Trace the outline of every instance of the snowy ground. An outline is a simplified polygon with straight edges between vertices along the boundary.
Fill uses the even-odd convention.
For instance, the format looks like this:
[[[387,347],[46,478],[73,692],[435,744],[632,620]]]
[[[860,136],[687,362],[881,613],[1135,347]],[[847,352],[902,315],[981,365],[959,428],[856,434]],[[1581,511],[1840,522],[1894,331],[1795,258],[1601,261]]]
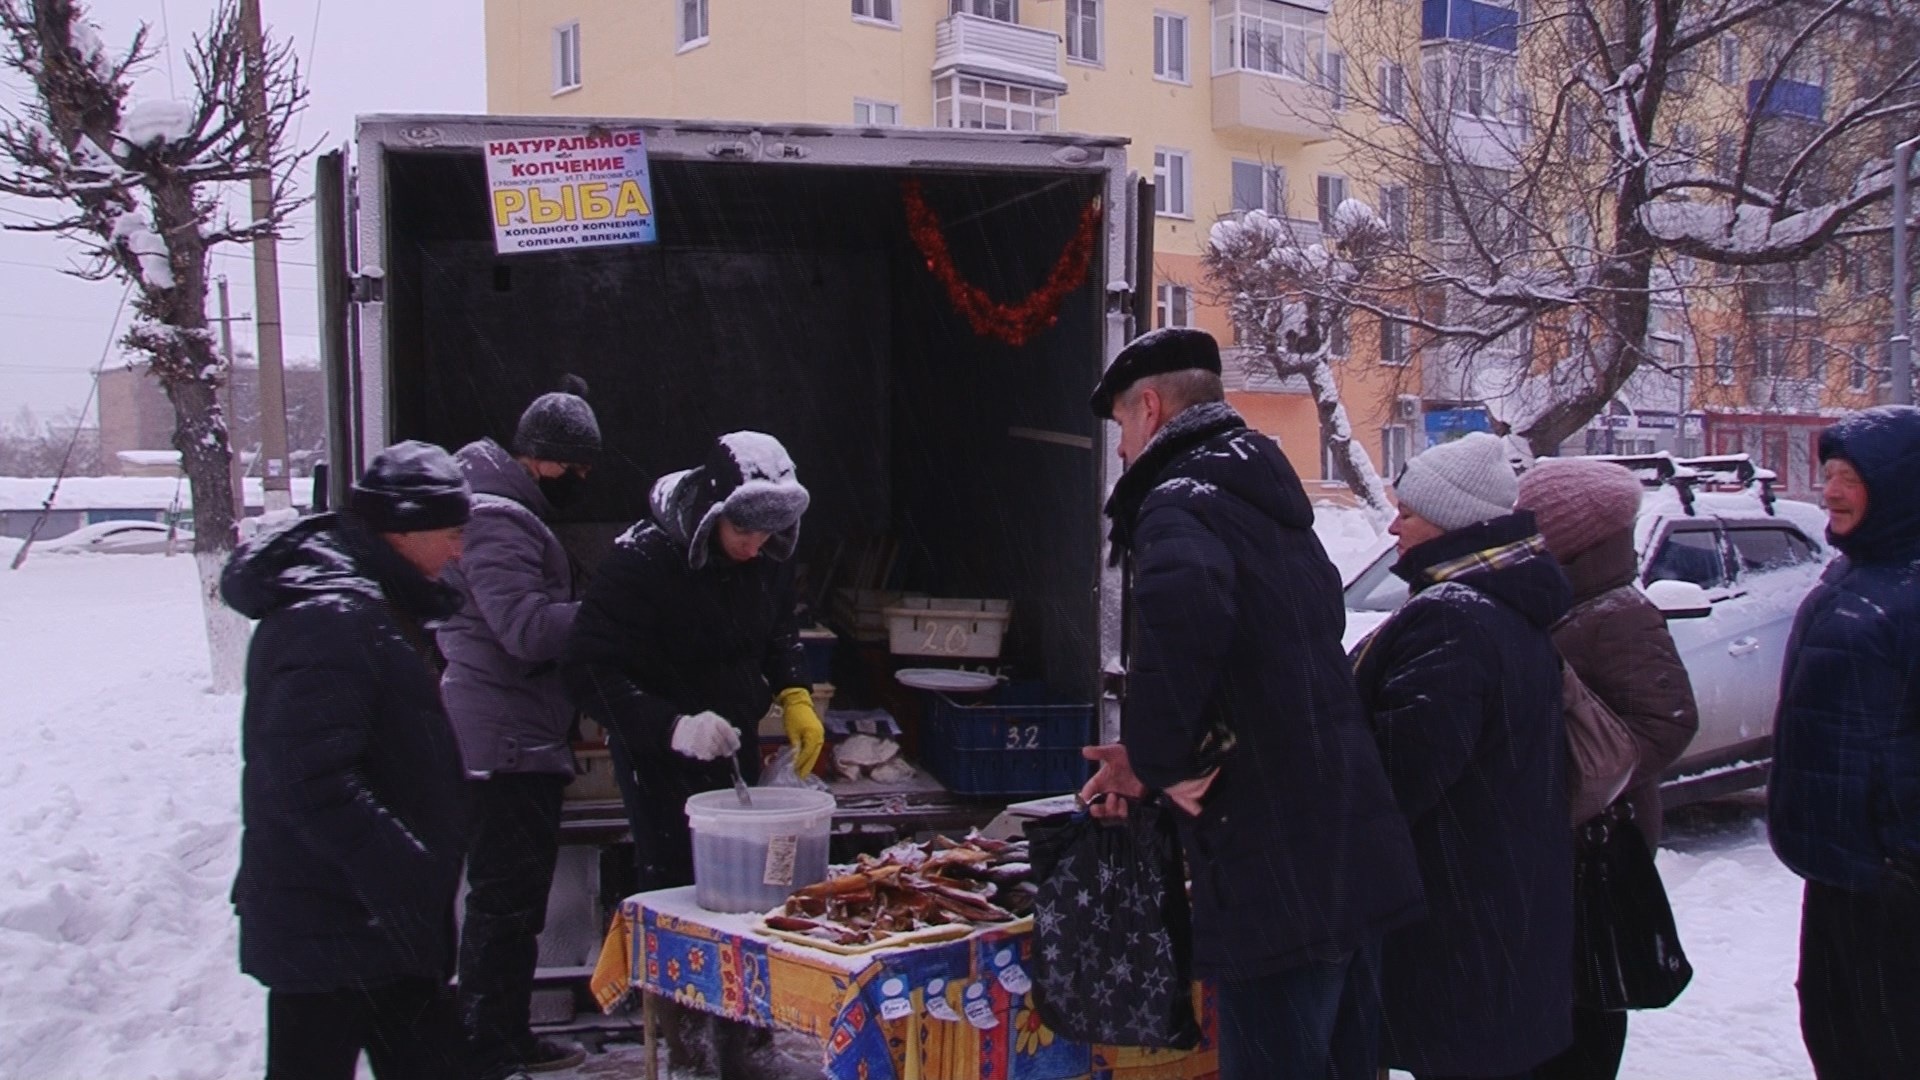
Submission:
[[[226,897],[237,846],[237,699],[209,696],[192,561],[158,556],[35,557],[19,572],[0,571],[0,746],[0,1004],[0,1077],[34,1080],[250,1077],[262,1073],[263,992],[235,969],[235,926]],[[1635,1016],[1624,1075],[1639,1080],[1797,1080],[1811,1075],[1798,1036],[1793,980],[1799,885],[1769,854],[1753,799],[1722,803],[1682,818],[1661,859],[1697,980],[1672,1010]],[[624,1050],[592,1059],[581,1075],[630,1074],[634,1051]],[[1323,536],[1353,532],[1344,524],[1322,529]],[[0,540],[0,561],[12,556],[12,543]]]

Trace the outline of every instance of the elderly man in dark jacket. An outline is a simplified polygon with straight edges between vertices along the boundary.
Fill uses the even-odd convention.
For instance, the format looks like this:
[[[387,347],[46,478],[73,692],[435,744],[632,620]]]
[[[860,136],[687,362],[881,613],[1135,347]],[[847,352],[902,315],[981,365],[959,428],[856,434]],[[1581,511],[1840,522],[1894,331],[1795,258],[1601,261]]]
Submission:
[[[1773,848],[1785,864],[1806,881],[1798,979],[1803,1037],[1819,1080],[1890,1080],[1920,1076],[1920,409],[1898,406],[1865,410],[1825,430],[1819,439],[1831,542],[1842,553],[1803,602],[1787,647],[1769,788],[1769,822]]]
[[[441,704],[428,627],[456,611],[460,596],[434,579],[460,551],[460,529],[469,516],[469,488],[451,457],[436,446],[406,442],[380,453],[352,491],[348,513],[310,517],[240,548],[225,568],[221,595],[237,612],[260,621],[250,644],[242,725],[242,843],[233,899],[239,917],[241,967],[268,988],[268,1079],[351,1080],[363,1049],[381,1080],[467,1077],[464,1038],[446,985],[454,960],[454,903],[464,845],[462,770],[455,738]]]
[[[1568,1046],[1571,1037],[1572,867],[1559,663],[1549,631],[1571,606],[1568,581],[1525,513],[1511,513],[1517,484],[1500,438],[1477,433],[1429,450],[1409,463],[1397,484],[1399,516],[1390,528],[1401,544],[1396,571],[1414,592],[1407,604],[1356,649],[1358,687],[1401,809],[1410,822],[1429,908],[1429,919],[1387,936],[1382,967],[1385,1063],[1421,1078],[1521,1077]]]
[[[455,455],[475,494],[462,557],[445,579],[463,595],[462,608],[439,629],[438,642],[447,662],[442,692],[463,752],[473,812],[459,958],[459,999],[477,1056],[498,1071],[549,1071],[572,1067],[585,1059],[582,1051],[533,1036],[528,1025],[533,981],[557,857],[563,791],[575,773],[569,738],[574,716],[558,667],[578,607],[572,562],[545,519],[573,501],[600,452],[599,424],[576,379],[566,391],[541,395],[521,414],[511,452],[489,438],[465,446]]]
[[[1204,331],[1163,329],[1139,338],[1117,357],[1093,396],[1096,415],[1117,421],[1125,470],[1109,501],[1114,557],[1130,563],[1128,674],[1120,745],[1087,751],[1102,766],[1082,795],[1160,793],[1183,812],[1182,839],[1192,878],[1195,971],[1220,981],[1221,1076],[1227,1080],[1281,1077],[1372,1078],[1377,1057],[1375,953],[1381,934],[1418,917],[1422,902],[1409,837],[1362,719],[1340,641],[1344,620],[1339,578],[1312,530],[1313,513],[1301,485],[1275,442],[1250,430],[1223,401],[1217,344]]]
[[[1517,508],[1533,513],[1548,549],[1562,565],[1572,586],[1574,606],[1553,628],[1554,644],[1581,680],[1628,728],[1639,752],[1632,779],[1613,812],[1628,812],[1650,847],[1658,843],[1662,828],[1659,786],[1664,775],[1685,750],[1698,730],[1698,712],[1689,677],[1662,614],[1638,587],[1639,562],[1633,539],[1645,489],[1630,471],[1612,462],[1572,458],[1542,460],[1519,479]],[[1610,1080],[1617,1075],[1627,1031],[1627,1013],[1575,1007],[1573,1046],[1538,1071],[1535,1080]]]
[[[825,735],[811,704],[796,622],[792,558],[809,498],[784,447],[770,435],[740,431],[718,439],[701,466],[662,478],[651,491],[651,516],[621,537],[586,592],[566,657],[566,675],[576,701],[608,731],[629,816],[642,890],[692,884],[692,846],[684,805],[690,795],[731,786],[733,764],[750,780],[758,776],[757,726],[777,696],[800,771],[810,771]],[[762,1065],[751,1052],[758,1040],[745,1026],[722,1021],[714,1027],[724,1080],[758,1075]],[[680,1065],[704,1065],[682,1019],[674,1015],[669,1047]]]

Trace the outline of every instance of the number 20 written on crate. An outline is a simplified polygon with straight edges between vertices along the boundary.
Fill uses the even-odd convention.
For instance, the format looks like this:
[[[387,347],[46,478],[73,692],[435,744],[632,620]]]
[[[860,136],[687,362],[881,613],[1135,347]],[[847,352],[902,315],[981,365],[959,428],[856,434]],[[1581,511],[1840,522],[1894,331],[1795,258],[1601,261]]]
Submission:
[[[650,169],[643,131],[628,130],[587,134],[577,132],[488,141],[486,148],[490,206],[497,253],[504,254],[653,242],[657,237]]]

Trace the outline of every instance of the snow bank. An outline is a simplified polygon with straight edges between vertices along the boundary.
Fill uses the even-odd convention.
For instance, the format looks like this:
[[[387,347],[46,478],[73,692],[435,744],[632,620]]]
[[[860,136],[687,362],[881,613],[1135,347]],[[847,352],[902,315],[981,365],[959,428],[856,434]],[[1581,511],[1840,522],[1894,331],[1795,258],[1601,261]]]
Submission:
[[[8,689],[8,707],[0,712],[0,739],[13,749],[0,760],[0,830],[8,839],[0,876],[0,1077],[222,1078],[262,1074],[264,991],[237,971],[235,923],[227,896],[238,855],[238,697],[210,697],[193,560],[131,555],[120,559],[30,560],[20,572],[0,571],[0,680]]]

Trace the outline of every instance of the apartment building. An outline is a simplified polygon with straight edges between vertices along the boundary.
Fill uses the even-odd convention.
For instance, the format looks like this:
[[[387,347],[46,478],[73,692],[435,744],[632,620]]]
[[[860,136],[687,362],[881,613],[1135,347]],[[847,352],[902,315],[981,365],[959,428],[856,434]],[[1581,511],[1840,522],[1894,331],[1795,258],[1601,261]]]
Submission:
[[[1081,132],[1128,136],[1133,168],[1155,181],[1155,323],[1203,327],[1229,343],[1233,334],[1223,309],[1209,298],[1199,259],[1211,225],[1223,215],[1255,208],[1294,218],[1299,235],[1310,238],[1357,183],[1342,172],[1340,147],[1319,115],[1338,107],[1345,62],[1332,42],[1325,0],[715,0],[487,0],[488,109],[519,114],[635,116]],[[1317,416],[1303,385],[1284,385],[1268,372],[1229,362],[1232,402],[1258,427],[1278,437],[1304,478],[1326,476]],[[1404,459],[1417,440],[1395,415],[1396,380],[1373,378],[1357,364],[1345,391],[1356,429],[1383,468]],[[1355,349],[1377,340],[1356,335]]]
[[[1554,1],[1457,0],[1333,5],[1323,0],[486,0],[489,109],[520,114],[632,116],[1081,132],[1129,136],[1133,167],[1155,180],[1155,323],[1204,327],[1228,343],[1234,336],[1223,309],[1209,298],[1199,256],[1219,217],[1256,208],[1290,219],[1307,241],[1349,195],[1373,204],[1396,233],[1431,247],[1457,242],[1461,219],[1495,212],[1468,190],[1464,207],[1435,198],[1418,171],[1392,176],[1366,166],[1345,132],[1391,133],[1415,114],[1443,114],[1452,154],[1495,193],[1536,137],[1563,66],[1531,55]],[[1886,270],[1853,251],[1784,269],[1729,274],[1681,260],[1663,270],[1673,290],[1658,297],[1645,349],[1663,371],[1648,365],[1566,450],[1574,452],[1748,452],[1780,474],[1788,492],[1807,495],[1815,481],[1812,435],[1839,412],[1874,402],[1882,380],[1888,313],[1874,283]],[[1572,352],[1565,327],[1527,327],[1467,363],[1406,328],[1355,314],[1334,338],[1335,369],[1355,430],[1381,472],[1391,477],[1411,454],[1464,431],[1499,427],[1503,407],[1485,372],[1559,364]],[[1705,70],[1689,71],[1666,140],[1687,160],[1724,159],[1728,127],[1761,119],[1761,145],[1794,146],[1832,109],[1834,64],[1804,64],[1784,78],[1767,79],[1776,43],[1751,33],[1718,41]],[[1253,364],[1229,363],[1231,400],[1254,424],[1279,438],[1303,478],[1332,477],[1311,399]],[[1605,133],[1570,112],[1555,134],[1604,166]],[[1569,220],[1563,240],[1571,251],[1591,245],[1593,223]]]

